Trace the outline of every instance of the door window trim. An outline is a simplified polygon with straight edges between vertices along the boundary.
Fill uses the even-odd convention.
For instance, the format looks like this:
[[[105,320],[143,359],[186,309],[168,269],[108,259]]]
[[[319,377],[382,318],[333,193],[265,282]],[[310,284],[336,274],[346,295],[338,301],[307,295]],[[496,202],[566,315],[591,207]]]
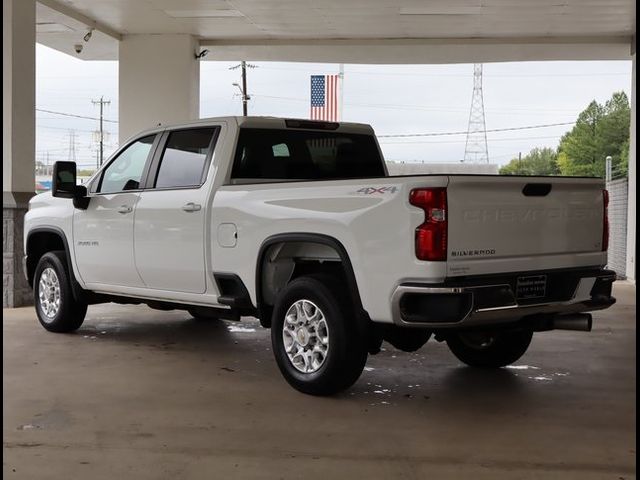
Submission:
[[[142,191],[160,191],[183,190],[196,190],[201,188],[206,181],[220,134],[222,127],[221,125],[199,125],[189,127],[168,129],[161,133],[160,140],[149,165],[149,169],[143,183],[141,180]],[[166,146],[171,133],[193,130],[202,130],[205,129],[214,129],[213,133],[204,162],[204,166],[199,185],[194,185],[162,187],[154,187],[156,181],[162,158]]]
[[[111,195],[124,193],[139,192],[143,190],[143,186],[146,182],[150,170],[151,162],[155,155],[162,136],[164,132],[157,132],[153,133],[148,133],[135,138],[129,142],[117,152],[111,160],[103,166],[96,178],[92,182],[90,193],[92,195]],[[142,139],[153,135],[155,136],[149,152],[145,161],[139,185],[141,186],[137,189],[123,190],[115,192],[100,192],[98,191],[102,185],[103,178],[106,171],[113,162],[115,161],[131,146]]]

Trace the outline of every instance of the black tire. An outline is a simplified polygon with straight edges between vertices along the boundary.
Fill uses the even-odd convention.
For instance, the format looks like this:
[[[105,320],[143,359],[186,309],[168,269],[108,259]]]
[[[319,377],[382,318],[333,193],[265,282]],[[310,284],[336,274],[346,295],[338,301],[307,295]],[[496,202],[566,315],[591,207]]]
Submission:
[[[386,327],[383,332],[383,339],[391,344],[397,349],[406,352],[416,352],[424,346],[430,338],[433,332],[427,330],[408,328],[404,328],[393,326],[384,326]]]
[[[280,293],[275,304],[272,318],[271,333],[272,345],[277,364],[288,383],[300,392],[313,395],[333,395],[353,385],[362,373],[367,357],[367,347],[366,338],[360,332],[352,303],[346,293],[346,288],[334,277],[326,275],[311,275],[298,278],[289,283]],[[320,367],[312,373],[304,373],[296,368],[287,354],[283,337],[283,327],[287,312],[298,300],[307,300],[314,303],[322,312],[328,328],[328,350]]]
[[[192,308],[187,310],[190,315],[196,320],[201,321],[206,321],[210,322],[219,320],[219,316],[216,314],[209,311],[205,308]]]
[[[59,333],[65,333],[77,330],[83,324],[87,309],[87,303],[79,302],[74,298],[71,288],[71,279],[66,267],[66,258],[64,250],[45,253],[40,259],[34,273],[33,288],[35,307],[39,322],[48,331]],[[45,313],[40,299],[41,281],[42,273],[51,268],[55,273],[59,287],[59,306],[56,312],[50,316]]]
[[[464,332],[450,335],[447,339],[448,346],[452,353],[461,361],[470,366],[485,368],[499,368],[513,363],[522,357],[529,347],[533,334],[532,330],[522,330],[487,332]]]

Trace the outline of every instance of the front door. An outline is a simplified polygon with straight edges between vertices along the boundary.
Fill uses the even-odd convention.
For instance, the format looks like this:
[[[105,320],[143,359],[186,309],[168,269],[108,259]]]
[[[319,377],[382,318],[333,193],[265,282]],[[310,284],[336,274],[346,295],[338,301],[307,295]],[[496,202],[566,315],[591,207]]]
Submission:
[[[141,193],[137,204],[135,218],[135,256],[137,269],[147,287],[174,292],[203,293],[206,289],[205,266],[205,230],[208,194],[205,183],[219,127],[202,127],[168,131],[159,145],[160,153],[156,155],[151,167],[146,187]]]
[[[135,267],[134,254],[134,213],[140,198],[141,183],[152,152],[156,135],[151,135],[132,142],[113,159],[97,179],[98,184],[86,210],[74,210],[73,231],[76,263],[84,283],[120,286],[140,287],[145,286]]]

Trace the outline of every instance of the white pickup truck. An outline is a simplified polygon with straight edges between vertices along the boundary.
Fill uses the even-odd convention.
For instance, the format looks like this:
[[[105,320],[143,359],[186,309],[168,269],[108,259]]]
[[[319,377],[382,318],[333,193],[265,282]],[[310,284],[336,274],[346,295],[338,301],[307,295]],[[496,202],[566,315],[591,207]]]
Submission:
[[[333,394],[352,385],[361,374],[368,354],[376,354],[384,339],[403,351],[415,351],[431,337],[445,342],[464,364],[482,367],[502,367],[519,359],[529,347],[533,332],[557,329],[591,330],[591,311],[610,307],[616,300],[610,296],[615,273],[604,269],[607,259],[607,193],[601,179],[456,175],[422,175],[389,177],[373,130],[369,125],[272,118],[226,117],[149,130],[127,141],[85,185],[76,185],[75,163],[59,161],[55,166],[52,192],[34,196],[25,219],[25,274],[33,289],[38,320],[48,331],[69,332],[81,326],[89,304],[105,302],[142,303],[158,309],[186,309],[193,317],[237,319],[255,315],[264,327],[269,327],[276,361],[288,383],[302,392],[319,395]]]

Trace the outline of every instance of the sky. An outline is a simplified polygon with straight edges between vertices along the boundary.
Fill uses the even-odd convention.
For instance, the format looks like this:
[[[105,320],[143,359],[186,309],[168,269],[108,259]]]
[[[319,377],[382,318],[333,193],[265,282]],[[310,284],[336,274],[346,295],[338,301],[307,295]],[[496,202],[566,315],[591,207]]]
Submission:
[[[432,65],[355,65],[345,64],[343,121],[370,123],[376,131],[386,159],[394,161],[436,163],[459,162],[464,158],[465,134],[404,137],[387,137],[383,135],[467,132],[473,84],[473,64]],[[613,92],[624,90],[631,97],[631,61],[611,61],[606,62],[516,62],[483,64],[483,83],[486,126],[489,130],[573,122],[590,101],[605,102]],[[106,155],[117,149],[118,91],[118,62],[84,61],[37,44],[36,53],[36,160],[42,162],[73,159],[73,151],[80,167],[88,168],[96,165],[96,120],[49,113],[56,112],[96,118],[100,110],[91,102],[102,98],[111,102],[105,107]],[[249,62],[256,67],[248,69],[249,114],[309,118],[309,75],[338,73],[338,64]],[[238,89],[232,83],[240,81],[240,69],[232,69],[238,62],[202,61],[201,66],[200,117],[241,115],[241,102]],[[557,147],[560,138],[572,125],[487,133],[490,163],[502,164],[537,147]]]

